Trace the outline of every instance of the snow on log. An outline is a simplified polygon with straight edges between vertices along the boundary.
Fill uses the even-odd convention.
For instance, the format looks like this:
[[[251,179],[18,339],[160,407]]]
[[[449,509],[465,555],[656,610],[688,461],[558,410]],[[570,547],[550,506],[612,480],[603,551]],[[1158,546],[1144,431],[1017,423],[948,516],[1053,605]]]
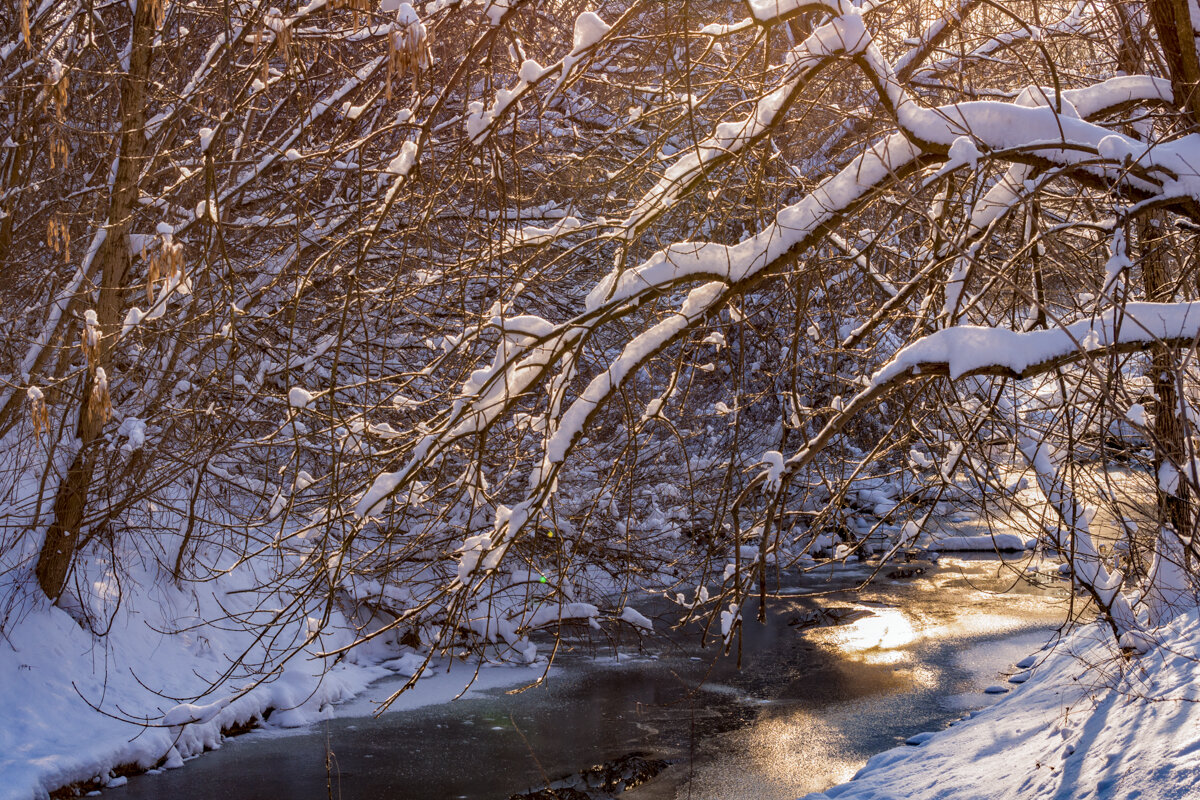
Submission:
[[[211,720],[232,701],[234,697],[227,697],[212,703],[201,705],[186,703],[177,705],[168,711],[161,720],[161,725],[174,727],[190,724],[202,724]]]
[[[962,536],[948,536],[935,539],[934,544],[939,551],[1024,551],[1026,547],[1026,540],[1016,534],[1006,533],[1000,533],[992,535]]]
[[[653,631],[653,625],[652,621],[631,606],[626,606],[619,615],[619,619],[636,627],[649,631]]]

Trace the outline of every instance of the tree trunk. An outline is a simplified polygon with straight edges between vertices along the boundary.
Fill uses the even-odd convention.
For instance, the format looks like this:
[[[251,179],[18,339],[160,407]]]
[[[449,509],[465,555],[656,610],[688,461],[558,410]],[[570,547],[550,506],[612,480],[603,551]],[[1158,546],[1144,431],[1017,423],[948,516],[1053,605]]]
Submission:
[[[106,226],[107,234],[96,255],[100,276],[99,294],[95,308],[102,336],[96,357],[84,380],[77,430],[79,449],[57,493],[53,506],[54,517],[39,556],[36,572],[40,586],[50,599],[57,600],[64,589],[78,543],[95,466],[95,443],[103,430],[105,416],[96,405],[101,399],[92,395],[96,369],[107,367],[111,360],[111,350],[122,321],[125,282],[131,259],[128,236],[131,216],[136,208],[140,175],[144,165],[145,140],[144,135],[146,88],[151,69],[153,37],[155,33],[153,3],[141,2],[136,5],[132,25],[129,67],[120,84],[120,136],[118,164],[111,190]]]
[[[1189,116],[1193,127],[1200,119],[1200,57],[1196,51],[1194,27],[1190,13],[1188,0],[1148,0],[1147,4],[1153,25],[1161,47],[1173,89],[1175,105]]]
[[[1178,389],[1179,368],[1172,350],[1165,344],[1156,344],[1152,349],[1152,374],[1157,406],[1154,419],[1155,463],[1156,473],[1165,463],[1186,473],[1184,465],[1188,463],[1184,424],[1180,417]],[[1139,225],[1140,262],[1146,299],[1151,302],[1170,302],[1172,293],[1166,257],[1157,241],[1163,231],[1153,224],[1157,217],[1151,216],[1142,220]],[[1169,523],[1181,537],[1190,537],[1192,527],[1187,476],[1182,474],[1176,489],[1170,492],[1159,489],[1160,516],[1164,522]]]
[[[1148,8],[1170,77],[1175,104],[1194,128],[1200,120],[1200,55],[1196,49],[1195,29],[1187,0],[1148,0]],[[1169,462],[1178,470],[1189,463],[1184,423],[1180,418],[1177,359],[1166,345],[1158,345],[1152,349],[1152,366],[1157,408],[1154,424],[1154,434],[1156,441],[1155,468]],[[1157,216],[1150,216],[1139,222],[1138,229],[1144,289],[1147,301],[1170,302],[1173,294],[1166,256],[1156,240],[1163,232],[1153,224]],[[1176,492],[1159,491],[1160,518],[1171,526],[1186,544],[1192,541],[1193,520],[1186,476],[1181,476]],[[1132,31],[1123,31],[1122,61],[1139,61]],[[1127,14],[1121,11],[1123,23],[1129,24]]]

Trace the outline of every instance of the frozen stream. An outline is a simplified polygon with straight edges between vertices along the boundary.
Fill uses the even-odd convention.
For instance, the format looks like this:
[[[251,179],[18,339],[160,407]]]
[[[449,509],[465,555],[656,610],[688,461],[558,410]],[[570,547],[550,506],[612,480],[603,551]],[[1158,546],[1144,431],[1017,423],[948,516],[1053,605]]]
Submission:
[[[737,670],[733,658],[715,658],[715,647],[701,650],[694,631],[639,644],[631,639],[620,644],[621,657],[607,641],[580,642],[565,648],[545,684],[517,695],[490,689],[455,702],[370,717],[342,716],[298,735],[256,731],[177,770],[136,779],[111,794],[132,798],[398,798],[504,798],[538,788],[595,764],[637,753],[669,761],[671,766],[647,783],[622,794],[622,798],[720,798],[724,800],[790,800],[849,778],[870,756],[922,731],[936,730],[996,699],[981,690],[1004,681],[1014,662],[1040,647],[1062,622],[1064,589],[1038,589],[1017,581],[1013,569],[994,557],[947,556],[914,578],[881,578],[862,593],[835,593],[817,600],[787,596],[804,589],[845,587],[866,575],[866,566],[795,579],[769,607],[770,623],[759,626],[748,606],[742,670]],[[802,629],[797,623],[820,606],[871,613],[847,624]],[[371,694],[384,697],[401,684],[382,681]],[[370,706],[361,701],[345,712],[369,713]]]

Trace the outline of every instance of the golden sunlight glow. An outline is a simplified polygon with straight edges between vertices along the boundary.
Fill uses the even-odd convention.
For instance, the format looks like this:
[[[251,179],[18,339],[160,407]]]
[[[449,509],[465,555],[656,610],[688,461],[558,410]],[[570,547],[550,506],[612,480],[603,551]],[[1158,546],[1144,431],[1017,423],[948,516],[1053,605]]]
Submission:
[[[900,654],[892,652],[913,642],[916,638],[916,631],[906,615],[898,609],[880,609],[874,614],[837,629],[834,642],[843,650],[862,654],[866,660],[878,663],[889,663],[899,659]]]

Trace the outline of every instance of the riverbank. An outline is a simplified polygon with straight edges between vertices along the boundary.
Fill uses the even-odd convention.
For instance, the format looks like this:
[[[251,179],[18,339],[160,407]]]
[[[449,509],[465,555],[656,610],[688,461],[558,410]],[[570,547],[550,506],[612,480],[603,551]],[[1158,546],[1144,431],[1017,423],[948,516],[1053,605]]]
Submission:
[[[161,584],[142,594],[127,589],[102,638],[92,636],[62,609],[32,598],[6,628],[0,654],[0,800],[27,800],[121,787],[132,775],[180,768],[186,760],[220,747],[227,736],[267,725],[276,730],[301,729],[345,711],[342,707],[385,678],[410,675],[422,660],[413,655],[397,659],[381,648],[353,651],[337,661],[318,655],[352,642],[353,628],[336,611],[322,633],[284,660],[248,626],[201,622],[271,608],[271,598],[242,591],[235,574],[214,581],[207,596]],[[427,677],[395,705],[398,710],[451,701],[471,682],[473,667],[460,663],[448,674],[448,661],[434,661]],[[541,665],[483,670],[475,689],[533,683],[546,669]],[[285,641],[304,642],[310,623],[304,615],[274,632]]]
[[[632,754],[671,762],[669,768],[625,795],[632,800],[695,796],[739,800],[788,800],[849,778],[869,757],[922,730],[937,729],[997,698],[983,692],[1019,659],[1048,640],[1063,619],[1060,590],[1022,586],[1018,592],[1001,594],[1026,562],[957,554],[934,564],[914,562],[909,570],[888,570],[862,592],[849,590],[870,575],[871,564],[830,565],[806,576],[786,575],[779,595],[768,605],[769,623],[745,625],[741,670],[733,657],[715,659],[715,647],[701,648],[698,628],[671,632],[668,622],[679,611],[669,603],[638,602],[637,607],[655,619],[656,636],[640,641],[626,628],[619,642],[580,628],[564,640],[548,681],[526,693],[481,692],[457,702],[371,717],[372,701],[384,698],[404,682],[397,677],[380,682],[312,728],[283,736],[271,731],[256,732],[175,772],[132,781],[121,791],[126,800],[165,800],[184,795],[197,799],[250,800],[274,795],[296,800],[324,800],[332,782],[344,797],[404,796],[407,800],[444,800],[448,797],[494,800],[562,784],[592,765],[618,763]]]
[[[804,800],[932,800],[936,798],[1003,800],[1106,800],[1110,798],[1137,798],[1141,800],[1186,800],[1200,796],[1200,614],[1192,609],[1158,631],[1156,646],[1142,656],[1125,656],[1113,646],[1110,632],[1096,624],[1077,631],[1050,650],[1038,653],[1020,665],[1028,668],[1028,680],[994,706],[946,730],[931,734],[918,746],[901,746],[873,756],[852,781],[807,796]]]
[[[127,590],[102,639],[86,631],[63,610],[39,599],[29,601],[15,624],[8,624],[0,657],[0,798],[17,800],[44,796],[67,785],[90,789],[123,785],[128,774],[153,768],[177,769],[185,759],[221,744],[222,732],[243,730],[270,714],[276,726],[307,725],[388,672],[372,665],[347,662],[335,666],[313,656],[319,648],[336,644],[336,636],[319,638],[290,661],[264,665],[279,670],[276,681],[256,686],[249,667],[211,694],[211,686],[234,667],[230,659],[247,652],[249,665],[266,655],[248,630],[198,622],[217,618],[215,592],[208,602],[164,584],[143,595]],[[247,596],[225,593],[221,598],[231,614]],[[203,696],[198,705],[181,704],[184,700]],[[301,638],[304,631],[285,631]]]
[[[328,665],[306,655],[284,664],[281,678],[233,698],[180,707],[141,686],[154,679],[180,693],[206,679],[242,641],[220,629],[165,634],[154,604],[128,610],[101,650],[61,610],[32,609],[0,658],[2,673],[16,678],[0,683],[0,797],[23,800],[71,783],[90,790],[126,785],[121,765],[157,772],[221,744],[221,729],[245,729],[269,715],[268,729],[298,731],[287,737],[258,733],[175,774],[135,779],[120,792],[129,797],[170,797],[204,788],[214,797],[324,795],[328,753],[334,752],[347,797],[372,795],[356,782],[373,772],[410,796],[445,797],[450,773],[465,797],[507,796],[594,763],[644,750],[675,761],[663,775],[629,793],[632,798],[667,798],[689,789],[699,796],[789,798],[847,779],[872,755],[859,778],[811,798],[1073,797],[1078,784],[1102,786],[1104,758],[1158,782],[1188,777],[1200,719],[1194,695],[1196,615],[1167,630],[1158,649],[1127,661],[1086,628],[1051,651],[1037,650],[1062,613],[1041,589],[999,595],[1015,574],[1046,575],[1053,564],[963,555],[881,579],[862,593],[835,593],[867,577],[869,564],[839,565],[785,589],[773,604],[771,625],[748,625],[747,657],[762,661],[738,672],[729,661],[714,671],[691,635],[641,652],[629,639],[621,657],[569,640],[549,685],[513,698],[487,689],[526,685],[541,677],[545,666],[474,668],[465,662],[445,663],[392,706],[401,713],[371,721],[377,702],[402,685],[416,658]],[[835,592],[819,606],[855,612],[832,626],[800,595],[815,581]],[[996,705],[942,731],[947,723],[1000,697],[982,694],[990,682],[1016,689]],[[1143,762],[1162,744],[1173,748],[1168,773],[1159,775]],[[134,715],[161,720],[164,715],[183,726],[142,728]],[[473,677],[475,701],[448,704]],[[1151,741],[1109,741],[1112,726]],[[503,760],[462,759],[474,744]],[[924,745],[886,749],[926,730]],[[467,764],[480,775],[478,784],[461,783]],[[410,774],[417,761],[430,761],[429,774]],[[269,782],[288,774],[288,787]],[[1157,800],[1188,795],[1145,794]],[[528,762],[526,773],[507,765]],[[1021,660],[1036,650],[1036,664]],[[1137,700],[1137,691],[1160,702]]]

